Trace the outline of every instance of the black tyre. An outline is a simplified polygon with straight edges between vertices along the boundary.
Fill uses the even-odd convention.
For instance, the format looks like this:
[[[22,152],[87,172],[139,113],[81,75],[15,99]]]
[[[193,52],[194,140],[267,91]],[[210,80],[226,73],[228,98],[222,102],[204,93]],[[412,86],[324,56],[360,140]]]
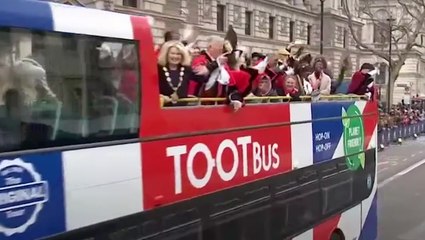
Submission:
[[[331,236],[330,240],[345,240],[344,234],[341,232],[343,231],[337,230],[333,232]]]

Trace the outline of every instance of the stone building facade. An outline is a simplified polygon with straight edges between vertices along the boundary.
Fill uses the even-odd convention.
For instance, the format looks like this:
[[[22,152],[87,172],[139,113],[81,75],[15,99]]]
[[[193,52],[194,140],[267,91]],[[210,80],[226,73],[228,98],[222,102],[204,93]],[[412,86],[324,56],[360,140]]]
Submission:
[[[224,36],[228,25],[232,25],[238,34],[239,44],[247,48],[252,52],[271,53],[293,41],[300,41],[304,43],[307,50],[315,55],[319,54],[320,38],[320,1],[316,0],[61,0],[69,3],[130,14],[152,16],[154,20],[152,33],[156,44],[162,43],[164,33],[169,30],[183,30],[186,24],[194,26],[195,34],[200,41],[201,47],[205,45],[206,38],[211,35],[217,35]],[[324,54],[333,73],[337,76],[343,57],[350,55],[353,70],[347,73],[346,78],[349,79],[352,72],[357,70],[363,62],[378,63],[384,61],[378,57],[357,50],[355,41],[351,37],[346,18],[342,9],[342,0],[324,0]],[[425,84],[423,80],[425,72],[425,61],[420,51],[413,51],[402,69],[394,88],[394,102],[399,102],[405,95],[405,86],[409,86],[409,95],[425,95]],[[354,18],[355,31],[362,35],[363,42],[367,44],[375,44],[373,25],[358,16]],[[363,0],[349,0],[350,8],[355,13],[357,5]],[[377,9],[384,7],[389,7],[384,4],[378,4]],[[385,85],[383,85],[383,91],[385,95]]]
[[[232,25],[238,34],[240,45],[245,47],[252,52],[272,53],[278,49],[287,46],[289,42],[294,41],[302,42],[307,50],[315,55],[319,54],[320,36],[320,1],[305,0],[185,0],[67,0],[68,4],[82,4],[86,6],[130,14],[151,16],[154,18],[153,35],[157,44],[162,43],[164,33],[169,30],[183,30],[186,24],[194,25],[195,34],[200,41],[200,46],[205,46],[205,41],[208,36],[213,35],[224,36],[228,25]],[[359,67],[361,53],[356,49],[347,27],[347,21],[342,13],[340,0],[325,0],[324,15],[324,55],[336,76],[340,67],[341,59],[348,54],[351,58],[353,71]],[[361,31],[362,23],[356,18],[356,27]]]

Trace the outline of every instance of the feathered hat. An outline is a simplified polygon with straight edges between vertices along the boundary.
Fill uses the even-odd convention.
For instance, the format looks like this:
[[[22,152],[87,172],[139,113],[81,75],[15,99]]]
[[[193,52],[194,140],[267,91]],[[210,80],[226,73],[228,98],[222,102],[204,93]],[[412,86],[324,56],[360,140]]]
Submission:
[[[297,62],[297,66],[295,68],[295,74],[299,75],[304,72],[307,71],[311,71],[311,65],[313,57],[312,56],[310,53],[307,53],[300,56]]]
[[[242,55],[242,51],[237,49],[237,45],[238,39],[237,34],[234,29],[232,25],[229,25],[228,30],[225,37],[225,43],[224,41],[223,51],[228,54],[228,63],[231,68],[233,68],[238,62],[238,58]]]

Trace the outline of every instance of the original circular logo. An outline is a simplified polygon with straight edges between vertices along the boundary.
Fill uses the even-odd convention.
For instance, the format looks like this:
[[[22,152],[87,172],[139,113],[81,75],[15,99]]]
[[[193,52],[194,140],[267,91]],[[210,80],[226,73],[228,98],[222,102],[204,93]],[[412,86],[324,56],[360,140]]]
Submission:
[[[370,174],[368,174],[367,179],[367,185],[368,189],[371,189],[372,187],[372,179]]]
[[[346,157],[346,161],[349,169],[353,170],[357,170],[360,166],[364,167],[365,160],[364,149],[364,132],[363,121],[360,110],[355,105],[351,105],[346,111],[342,107],[342,122],[344,130],[343,138],[344,142],[344,152]]]
[[[41,175],[36,171],[31,163],[27,163],[18,158],[13,160],[4,160],[0,162],[0,232],[8,236],[18,233],[22,233],[26,231],[28,227],[36,222],[38,214],[42,210],[44,203],[48,201],[48,183],[42,180]]]

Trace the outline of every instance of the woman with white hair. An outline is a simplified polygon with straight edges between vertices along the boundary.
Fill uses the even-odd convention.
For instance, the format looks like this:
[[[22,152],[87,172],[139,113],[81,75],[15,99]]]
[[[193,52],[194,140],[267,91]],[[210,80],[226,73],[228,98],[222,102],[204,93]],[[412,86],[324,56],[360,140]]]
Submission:
[[[19,84],[17,86],[23,98],[23,103],[28,106],[43,98],[56,99],[56,95],[50,88],[47,81],[46,76],[46,72],[44,68],[36,61],[30,58],[23,58],[16,62],[13,69],[16,83]]]
[[[188,84],[193,75],[191,67],[191,58],[186,48],[178,41],[167,41],[162,47],[158,57],[158,67],[159,85],[160,95],[166,106],[179,105],[185,105],[181,103],[177,104],[178,99],[188,97]]]

